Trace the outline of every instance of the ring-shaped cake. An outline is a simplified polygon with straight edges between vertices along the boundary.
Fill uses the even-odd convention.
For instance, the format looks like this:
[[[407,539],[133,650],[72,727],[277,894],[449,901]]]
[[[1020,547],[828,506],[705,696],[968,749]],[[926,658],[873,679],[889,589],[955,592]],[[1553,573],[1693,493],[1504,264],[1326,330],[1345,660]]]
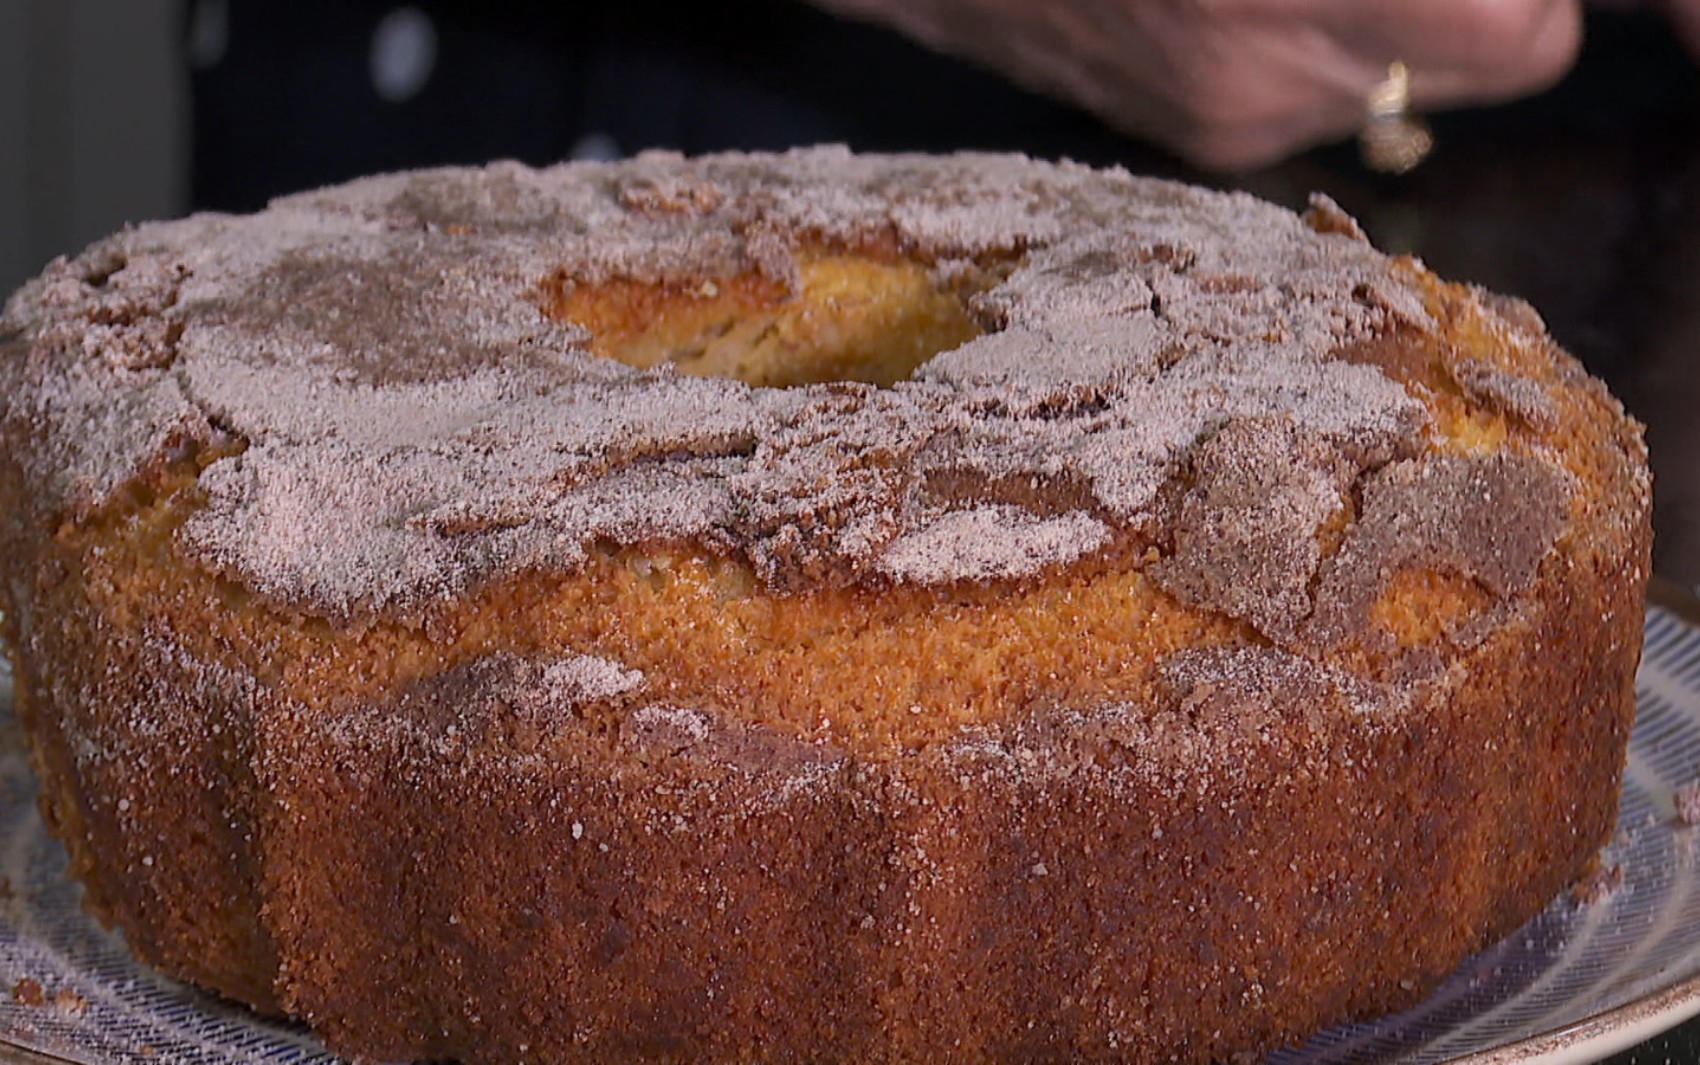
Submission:
[[[1221,1061],[1417,1000],[1465,956],[1524,921],[1585,870],[1611,829],[1633,702],[1648,561],[1650,487],[1639,429],[1519,302],[1439,280],[1412,259],[1384,257],[1324,198],[1302,216],[1241,196],[1010,156],[884,157],[822,151],[397,174],[280,200],[261,214],[139,225],[49,268],[8,303],[0,325],[0,554],[6,634],[50,826],[66,843],[92,909],[159,968],[257,1007],[303,1018],[338,1051],[387,1060]]]

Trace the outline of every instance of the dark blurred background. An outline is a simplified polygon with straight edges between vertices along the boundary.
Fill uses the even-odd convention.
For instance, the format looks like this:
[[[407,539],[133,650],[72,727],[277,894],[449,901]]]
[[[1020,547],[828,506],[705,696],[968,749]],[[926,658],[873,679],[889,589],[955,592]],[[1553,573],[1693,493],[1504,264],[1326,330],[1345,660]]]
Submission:
[[[0,292],[8,292],[54,255],[80,246],[129,221],[180,213],[188,206],[187,70],[182,61],[182,0],[0,0]]]

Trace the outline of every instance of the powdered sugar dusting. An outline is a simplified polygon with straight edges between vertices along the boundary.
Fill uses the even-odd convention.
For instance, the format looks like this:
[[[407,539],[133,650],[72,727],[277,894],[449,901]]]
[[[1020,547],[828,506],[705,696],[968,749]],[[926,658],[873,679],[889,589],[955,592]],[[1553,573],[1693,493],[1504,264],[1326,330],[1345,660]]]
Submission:
[[[776,156],[642,156],[628,163],[433,171],[376,178],[286,199],[252,218],[205,217],[132,229],[49,271],[8,304],[0,335],[15,334],[0,368],[6,427],[52,508],[97,505],[168,448],[233,433],[247,447],[203,474],[204,502],[178,533],[186,554],[272,598],[339,618],[419,608],[506,573],[578,567],[593,542],[687,541],[743,557],[774,588],[871,580],[927,583],[1024,578],[1160,528],[1160,491],[1196,462],[1197,444],[1227,423],[1283,410],[1358,470],[1416,450],[1427,427],[1422,406],[1376,368],[1336,361],[1334,351],[1422,311],[1408,284],[1360,240],[1315,232],[1294,215],[1261,202],[1088,168],[995,156],[863,156],[825,148]],[[631,368],[589,354],[585,328],[544,315],[538,293],[549,278],[677,283],[756,270],[789,284],[799,244],[892,242],[948,278],[965,263],[1014,255],[1012,273],[969,307],[990,332],[940,356],[895,388],[832,384],[776,390]]]
[[[1558,405],[1539,382],[1503,371],[1478,360],[1461,360],[1454,368],[1454,375],[1466,394],[1496,410],[1519,419],[1537,430],[1550,431],[1560,422]]]
[[[643,673],[598,655],[569,652],[531,656],[502,651],[474,658],[397,686],[390,698],[357,700],[325,719],[326,735],[338,742],[362,744],[376,737],[438,752],[501,746],[524,758],[547,748],[550,738],[585,731],[585,719],[642,695],[648,681]]]
[[[1396,709],[1401,695],[1393,689],[1276,648],[1245,646],[1189,649],[1172,656],[1162,664],[1161,675],[1195,721],[1207,721],[1214,712],[1243,725],[1246,707],[1268,708],[1276,717],[1308,715],[1320,723],[1333,717],[1331,702],[1338,702],[1355,715],[1382,716]]]
[[[644,676],[641,671],[627,669],[602,657],[591,655],[572,655],[548,660],[543,664],[540,680],[550,689],[566,693],[569,697],[587,701],[610,699],[636,690],[644,684]]]
[[[927,584],[962,578],[985,579],[1018,576],[1051,566],[1065,565],[1100,548],[1112,536],[1109,527],[1079,512],[1056,518],[1038,519],[1014,507],[1001,506],[949,512],[929,526],[903,536],[886,547],[879,564],[881,571],[897,579]]]
[[[696,709],[651,704],[637,709],[626,722],[625,730],[629,739],[643,745],[665,743],[680,749],[703,742],[710,735],[710,723],[706,714]]]
[[[1230,422],[1197,449],[1194,460],[1198,470],[1192,489],[1181,503],[1171,556],[1152,568],[1153,578],[1184,601],[1215,605],[1267,632],[1283,632],[1309,611],[1308,588],[1322,557],[1314,532],[1339,509],[1352,467],[1319,437],[1306,436],[1288,416]]]

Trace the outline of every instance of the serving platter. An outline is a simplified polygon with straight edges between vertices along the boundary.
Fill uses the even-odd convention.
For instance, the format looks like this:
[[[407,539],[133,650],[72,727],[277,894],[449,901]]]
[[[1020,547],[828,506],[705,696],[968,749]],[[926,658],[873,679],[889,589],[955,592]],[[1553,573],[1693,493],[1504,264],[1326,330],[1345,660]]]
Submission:
[[[1617,832],[1604,852],[1592,889],[1563,895],[1513,936],[1469,959],[1432,997],[1405,1013],[1323,1032],[1303,1047],[1277,1052],[1267,1065],[1568,1065],[1589,1062],[1643,1040],[1700,1012],[1700,831],[1677,816],[1676,792],[1700,778],[1700,600],[1673,585],[1655,580],[1646,621],[1646,651],[1637,681],[1638,717],[1631,741]],[[40,821],[24,739],[11,711],[10,678],[0,662],[0,1062],[72,1062],[93,1065],[153,1061],[202,1065],[331,1063],[337,1061],[305,1029],[266,1019],[156,973],[132,960],[119,933],[105,931],[80,908],[81,889],[65,876],[65,854]]]

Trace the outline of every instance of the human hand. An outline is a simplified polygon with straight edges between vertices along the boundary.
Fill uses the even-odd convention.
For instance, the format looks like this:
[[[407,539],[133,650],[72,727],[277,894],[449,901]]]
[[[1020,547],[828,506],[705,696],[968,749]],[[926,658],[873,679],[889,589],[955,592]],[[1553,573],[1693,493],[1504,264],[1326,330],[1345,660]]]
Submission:
[[[1561,77],[1574,60],[1581,38],[1581,0],[1147,0],[818,0],[844,13],[888,22],[927,44],[986,63],[1021,83],[1081,105],[1120,129],[1155,141],[1202,167],[1232,170],[1267,164],[1297,150],[1351,134],[1364,124],[1366,98],[1398,59],[1411,69],[1411,104],[1419,110],[1501,101],[1539,90]],[[1700,42],[1700,0],[1664,0],[1685,15]]]

